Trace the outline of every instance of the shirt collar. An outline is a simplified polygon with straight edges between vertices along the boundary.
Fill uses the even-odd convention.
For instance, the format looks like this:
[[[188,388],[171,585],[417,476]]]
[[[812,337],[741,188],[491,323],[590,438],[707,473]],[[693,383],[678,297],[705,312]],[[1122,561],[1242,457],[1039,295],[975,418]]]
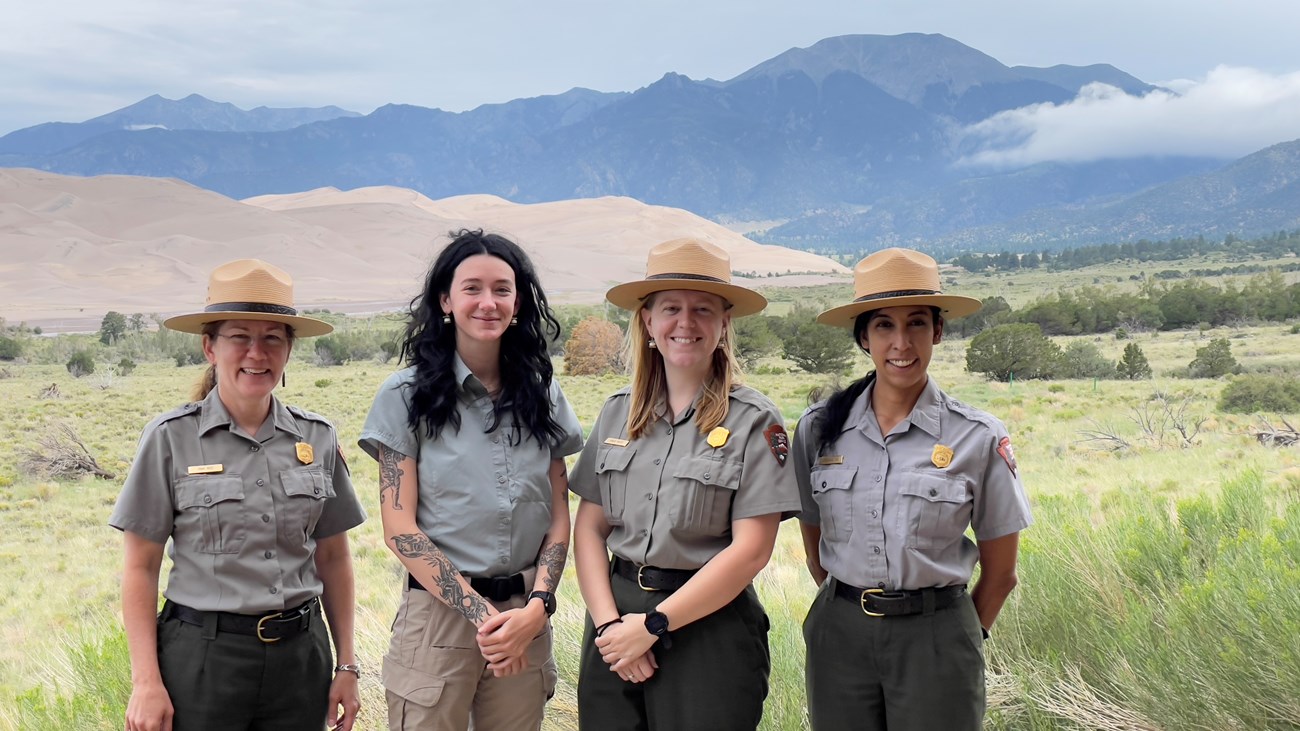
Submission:
[[[940,431],[942,407],[941,393],[933,378],[927,378],[927,382],[911,412],[901,423],[907,423],[923,430],[935,438],[940,437]],[[856,428],[870,435],[881,436],[878,423],[871,404],[871,396],[877,382],[873,381],[855,401],[851,413],[860,415],[855,423],[846,422],[844,429]]]
[[[485,387],[464,362],[457,351],[453,356],[453,372],[459,389],[470,396],[483,396],[488,395]]]
[[[234,421],[219,397],[218,388],[213,388],[201,403],[200,412],[199,432],[201,436],[214,429],[222,427],[229,428]],[[296,420],[285,405],[272,394],[271,399],[270,420],[273,428],[289,433],[300,439],[302,434]]]

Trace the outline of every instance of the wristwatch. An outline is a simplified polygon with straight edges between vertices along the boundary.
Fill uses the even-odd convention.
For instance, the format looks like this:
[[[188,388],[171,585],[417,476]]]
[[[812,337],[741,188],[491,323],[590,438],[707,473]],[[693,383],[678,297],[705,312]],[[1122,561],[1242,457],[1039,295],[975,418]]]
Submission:
[[[657,637],[661,645],[666,649],[671,648],[671,636],[669,630],[669,619],[665,614],[656,610],[648,612],[645,616],[645,628],[651,634]]]
[[[542,600],[545,612],[548,617],[555,613],[557,607],[554,593],[546,591],[533,591],[528,598],[529,603],[532,599],[537,598]]]

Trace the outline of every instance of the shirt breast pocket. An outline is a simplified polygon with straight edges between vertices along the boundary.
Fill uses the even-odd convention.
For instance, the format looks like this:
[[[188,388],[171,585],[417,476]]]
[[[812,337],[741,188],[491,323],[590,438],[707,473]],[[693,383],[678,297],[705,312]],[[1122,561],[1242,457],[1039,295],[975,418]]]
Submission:
[[[853,516],[852,486],[857,471],[856,467],[814,470],[810,474],[811,494],[818,507],[823,537],[830,542],[840,542],[848,540],[852,532]]]
[[[238,553],[246,539],[243,502],[245,496],[242,479],[239,475],[205,475],[183,477],[175,484],[176,504],[178,512],[175,540],[199,552],[209,554],[229,554]]]
[[[628,478],[630,462],[636,451],[634,448],[620,447],[608,447],[598,453],[596,473],[604,515],[607,523],[611,526],[622,526],[628,487]]]
[[[331,481],[327,479],[324,470],[318,466],[308,466],[280,472],[282,486],[286,496],[283,513],[280,517],[279,526],[281,534],[286,540],[295,542],[304,541],[314,530],[323,510],[325,500],[335,496]]]
[[[680,460],[673,474],[677,481],[676,487],[678,492],[670,511],[674,531],[689,535],[722,536],[730,529],[731,506],[739,486],[742,469],[741,463],[730,460],[699,457],[687,457]]]
[[[945,548],[960,539],[970,522],[972,507],[970,493],[964,479],[943,475],[914,474],[910,477],[900,491],[903,498],[907,523],[904,527],[908,535],[906,545],[910,548],[925,550]]]

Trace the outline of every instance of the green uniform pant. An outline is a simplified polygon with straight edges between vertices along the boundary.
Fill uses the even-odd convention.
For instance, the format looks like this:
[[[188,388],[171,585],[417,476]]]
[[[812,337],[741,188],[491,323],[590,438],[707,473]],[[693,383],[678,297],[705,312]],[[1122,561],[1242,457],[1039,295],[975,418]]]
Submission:
[[[859,603],[835,596],[833,577],[823,584],[808,613],[803,628],[807,650],[806,678],[811,726],[816,731],[979,731],[985,710],[985,685],[981,625],[970,597],[965,594],[952,605],[931,613],[890,617],[873,617],[864,613]]]
[[[751,584],[731,603],[708,616],[671,632],[671,649],[657,642],[653,649],[659,668],[646,683],[629,683],[610,670],[595,646],[591,617],[586,618],[578,691],[579,727],[583,731],[753,731],[759,725],[768,688],[770,661],[767,638],[768,619]],[[648,612],[669,596],[668,592],[648,592],[616,574],[610,580],[620,614]]]
[[[173,731],[320,731],[325,725],[333,662],[328,633],[318,603],[313,607],[309,630],[268,645],[254,636],[217,631],[215,614],[209,615],[209,626],[190,625],[174,618],[158,620],[158,657],[162,677],[175,711]]]

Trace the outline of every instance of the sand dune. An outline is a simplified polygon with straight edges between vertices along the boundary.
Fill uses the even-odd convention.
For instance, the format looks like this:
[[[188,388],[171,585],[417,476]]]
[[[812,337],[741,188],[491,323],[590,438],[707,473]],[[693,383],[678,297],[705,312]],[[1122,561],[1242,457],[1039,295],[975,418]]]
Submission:
[[[545,287],[556,301],[599,301],[610,284],[643,275],[645,251],[660,241],[688,235],[711,241],[730,252],[734,269],[763,276],[762,285],[805,284],[808,272],[843,276],[847,269],[823,257],[774,246],[764,246],[684,210],[647,205],[625,197],[520,205],[489,195],[461,196],[435,201],[407,188],[377,187],[346,191],[329,188],[236,201],[177,180],[127,176],[73,177],[25,169],[0,169],[0,317],[54,329],[93,329],[107,310],[168,314],[202,305],[209,269],[232,258],[255,256],[273,262],[294,274],[300,306],[357,312],[398,307],[415,294],[430,260],[447,241],[447,232],[464,227],[481,228],[511,236],[533,256]],[[768,277],[791,272],[801,276]]]

